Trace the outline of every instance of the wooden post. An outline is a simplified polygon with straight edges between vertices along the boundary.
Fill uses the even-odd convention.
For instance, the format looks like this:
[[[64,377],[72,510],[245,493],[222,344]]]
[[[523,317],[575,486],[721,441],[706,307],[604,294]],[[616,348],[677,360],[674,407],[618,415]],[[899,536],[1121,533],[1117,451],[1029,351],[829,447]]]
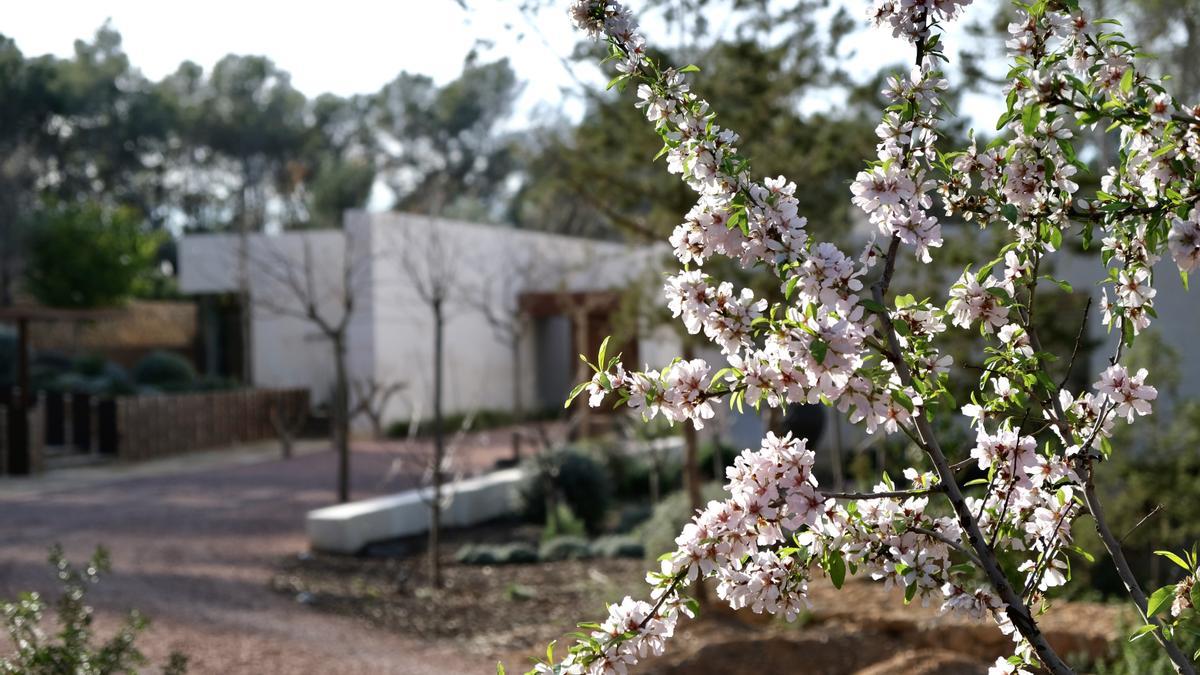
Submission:
[[[32,470],[30,451],[29,422],[28,409],[31,402],[28,354],[28,320],[20,317],[17,321],[17,391],[12,400],[12,409],[9,416],[7,472],[13,475],[29,475]]]

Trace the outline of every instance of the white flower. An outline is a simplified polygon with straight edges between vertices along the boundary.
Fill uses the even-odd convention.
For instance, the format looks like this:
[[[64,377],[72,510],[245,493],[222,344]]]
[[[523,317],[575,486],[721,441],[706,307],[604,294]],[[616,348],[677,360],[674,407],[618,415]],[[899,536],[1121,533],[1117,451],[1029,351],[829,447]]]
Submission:
[[[1126,417],[1127,421],[1132,423],[1135,414],[1141,416],[1151,414],[1150,402],[1156,399],[1158,393],[1155,387],[1143,383],[1148,374],[1146,369],[1141,369],[1131,377],[1124,367],[1118,364],[1108,367],[1101,375],[1101,379],[1093,385],[1098,391],[1109,399],[1115,406],[1114,412],[1118,416]]]
[[[1151,287],[1149,280],[1150,272],[1145,269],[1138,269],[1131,273],[1126,269],[1119,272],[1116,290],[1119,304],[1124,307],[1135,308],[1151,303],[1157,291]]]
[[[1200,208],[1193,208],[1186,219],[1174,218],[1168,238],[1168,247],[1174,261],[1181,271],[1189,273],[1200,267]]]

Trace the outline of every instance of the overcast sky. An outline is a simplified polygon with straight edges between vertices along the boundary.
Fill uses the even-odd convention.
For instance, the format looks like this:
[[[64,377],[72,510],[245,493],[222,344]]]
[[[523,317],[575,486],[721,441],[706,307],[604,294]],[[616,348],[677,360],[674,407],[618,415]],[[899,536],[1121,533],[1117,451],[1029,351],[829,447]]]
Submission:
[[[107,18],[122,35],[125,49],[135,67],[154,80],[170,73],[184,60],[193,60],[208,69],[226,53],[266,55],[291,74],[294,85],[308,96],[329,92],[343,95],[374,92],[402,70],[430,75],[438,82],[450,81],[460,72],[464,57],[483,40],[492,44],[479,52],[484,60],[508,56],[525,86],[517,109],[522,122],[539,109],[562,110],[572,118],[581,112],[579,102],[563,101],[562,88],[572,88],[572,76],[561,62],[578,39],[565,17],[566,0],[531,20],[517,9],[520,0],[469,0],[470,13],[453,0],[338,0],[334,2],[285,2],[257,0],[209,0],[202,2],[131,0],[11,0],[0,14],[0,32],[12,37],[26,55],[52,54],[69,57],[76,39],[90,37]],[[856,52],[849,69],[865,75],[882,65],[907,59],[910,47],[870,29],[852,37],[847,46]],[[604,80],[594,67],[575,64],[573,76],[602,84]],[[853,17],[863,17],[866,0],[847,0]],[[827,107],[831,102],[814,100],[809,107]],[[953,50],[953,33],[947,40]]]

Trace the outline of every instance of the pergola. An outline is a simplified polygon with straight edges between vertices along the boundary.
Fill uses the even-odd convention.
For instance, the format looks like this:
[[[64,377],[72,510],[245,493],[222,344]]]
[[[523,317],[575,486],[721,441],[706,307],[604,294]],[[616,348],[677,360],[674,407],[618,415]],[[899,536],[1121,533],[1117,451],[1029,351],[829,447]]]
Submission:
[[[29,351],[29,324],[35,322],[88,322],[110,317],[123,311],[118,309],[69,309],[30,305],[0,307],[0,322],[15,324],[17,329],[17,355],[16,388],[11,400],[13,411],[9,418],[6,471],[11,474],[22,475],[30,473],[32,466],[29,444],[29,433],[27,412],[32,403],[32,392],[30,384]]]

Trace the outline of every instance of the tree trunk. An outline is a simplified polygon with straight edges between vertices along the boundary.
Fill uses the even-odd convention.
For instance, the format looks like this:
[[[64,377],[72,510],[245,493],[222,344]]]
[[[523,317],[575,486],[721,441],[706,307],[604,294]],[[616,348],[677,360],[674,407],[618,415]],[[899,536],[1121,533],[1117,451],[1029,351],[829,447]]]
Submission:
[[[511,354],[513,370],[512,383],[512,397],[513,423],[514,427],[511,438],[512,448],[512,458],[514,463],[520,461],[521,431],[524,421],[524,409],[522,397],[521,378],[520,338],[519,333],[514,332],[511,347]]]
[[[242,160],[242,184],[238,194],[238,299],[240,307],[239,320],[240,324],[241,376],[243,385],[253,386],[253,368],[252,313],[249,274],[249,233],[250,229],[247,194],[250,169],[247,160]]]
[[[443,384],[443,340],[444,318],[441,298],[433,301],[434,331],[434,388],[433,395],[434,421],[434,454],[432,472],[433,492],[429,538],[429,566],[431,581],[434,588],[440,588],[442,584],[439,554],[439,542],[442,500],[443,465],[445,450],[442,410]]]
[[[338,499],[341,504],[350,500],[350,475],[349,410],[348,383],[345,348],[345,334],[339,333],[333,336],[332,341],[334,348],[336,375],[333,409],[333,437],[338,459]]]

